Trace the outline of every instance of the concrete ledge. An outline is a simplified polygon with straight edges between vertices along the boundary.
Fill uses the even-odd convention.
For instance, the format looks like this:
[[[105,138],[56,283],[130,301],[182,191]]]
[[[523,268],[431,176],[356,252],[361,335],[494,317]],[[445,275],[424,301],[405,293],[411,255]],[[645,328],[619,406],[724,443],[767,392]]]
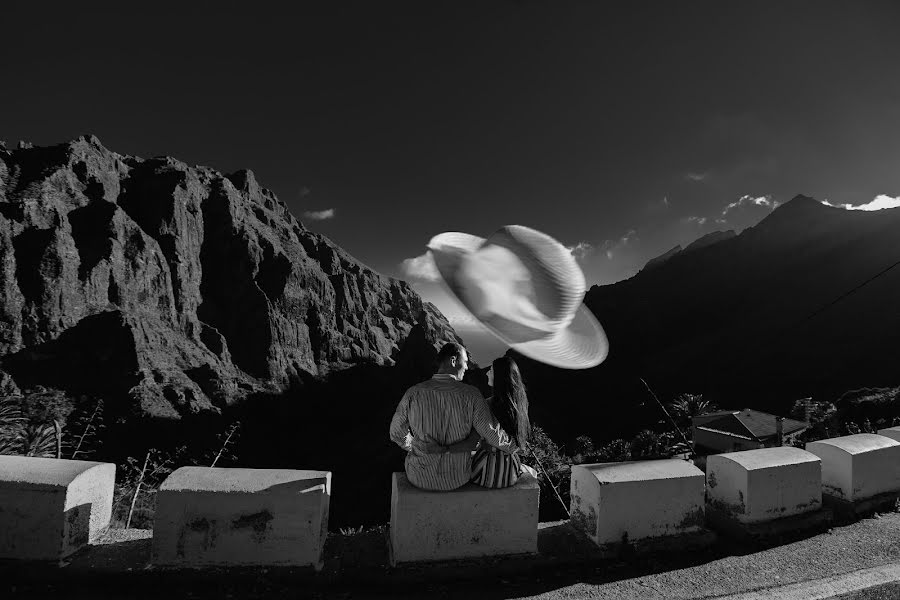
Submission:
[[[900,501],[900,492],[886,492],[869,498],[853,501],[847,501],[827,494],[823,496],[823,503],[831,509],[838,518],[844,520],[854,520],[872,515],[877,512],[893,512]]]
[[[896,441],[900,442],[900,426],[897,426],[878,430],[878,435],[891,438]]]
[[[71,554],[97,538],[109,525],[111,515],[115,472],[115,464],[84,461],[12,456],[0,456],[0,558],[43,560],[58,560]]]
[[[806,449],[821,458],[823,495],[847,502],[856,502],[891,492],[900,492],[900,442],[881,435],[865,433],[806,443]]]
[[[439,492],[420,490],[409,483],[405,473],[393,473],[389,543],[391,565],[414,562],[451,560],[465,558],[536,553],[537,547],[538,513],[540,490],[537,480],[529,475],[522,475],[515,486],[502,489],[488,489],[469,484],[450,492]]]
[[[706,521],[710,527],[724,536],[742,542],[769,543],[775,541],[780,541],[803,537],[827,530],[833,521],[834,515],[831,509],[825,507],[815,510],[789,516],[766,521],[748,523],[739,521],[731,514],[707,506],[706,513]]]
[[[645,538],[633,541],[623,540],[617,543],[610,543],[598,545],[596,555],[602,559],[613,559],[626,560],[636,556],[642,557],[646,556],[701,551],[715,544],[718,538],[716,533],[709,529],[703,528],[697,531],[673,535]]]
[[[724,516],[745,524],[760,523],[816,511],[822,508],[822,488],[821,461],[819,457],[809,452],[794,447],[776,447],[708,456],[706,480],[707,484],[707,510],[711,508]]]
[[[151,556],[152,563],[157,566],[278,565],[322,567],[331,489],[331,473],[327,471],[183,467],[170,474],[158,491]]]
[[[687,461],[674,459],[577,465],[572,467],[571,480],[571,501],[572,523],[579,528],[599,547],[608,549],[641,540],[704,533],[704,473]]]

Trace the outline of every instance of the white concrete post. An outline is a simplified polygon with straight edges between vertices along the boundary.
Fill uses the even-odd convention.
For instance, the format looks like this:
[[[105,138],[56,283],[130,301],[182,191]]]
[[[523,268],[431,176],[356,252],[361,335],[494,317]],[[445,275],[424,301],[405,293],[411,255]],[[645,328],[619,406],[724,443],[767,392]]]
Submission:
[[[0,558],[43,560],[56,560],[66,557],[97,538],[110,524],[116,465],[111,463],[15,456],[0,456]]]
[[[806,443],[806,450],[820,457],[822,461],[822,470],[823,492],[837,499],[849,502],[856,502],[886,493],[900,492],[900,442],[881,435],[864,433]]]
[[[599,546],[643,539],[681,535],[704,530],[704,473],[688,461],[674,459],[577,465],[572,467],[571,482],[571,509],[573,525],[581,529]]]
[[[514,486],[501,489],[486,489],[470,483],[456,490],[445,492],[425,491],[412,486],[404,473],[394,473],[392,480],[390,538],[391,564],[424,561],[435,561],[475,557],[533,553],[537,552],[537,535],[540,488],[536,479],[529,475],[522,475]]]
[[[819,510],[822,505],[822,489],[821,462],[818,456],[800,449],[786,446],[714,455],[708,457],[706,478],[708,508],[745,524],[764,522]]]
[[[891,438],[896,441],[900,442],[900,426],[897,426],[878,430],[878,435]]]
[[[327,471],[184,467],[172,472],[157,492],[151,558],[152,564],[162,566],[261,565],[323,566],[331,488],[331,473]]]

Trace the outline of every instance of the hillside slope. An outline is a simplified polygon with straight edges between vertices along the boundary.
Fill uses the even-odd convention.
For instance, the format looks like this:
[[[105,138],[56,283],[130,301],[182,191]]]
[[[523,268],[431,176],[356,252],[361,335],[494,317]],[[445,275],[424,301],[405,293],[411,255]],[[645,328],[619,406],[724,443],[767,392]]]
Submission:
[[[900,259],[900,209],[863,212],[830,207],[800,195],[773,211],[765,220],[735,236],[729,233],[704,238],[704,242],[666,256],[630,279],[612,285],[591,287],[584,301],[602,323],[610,339],[610,357],[598,367],[582,373],[551,369],[522,358],[537,420],[561,440],[583,433],[600,437],[627,437],[632,431],[655,424],[663,416],[650,399],[638,377],[643,377],[664,399],[681,392],[701,393],[725,407],[753,407],[787,414],[793,399],[809,396],[831,401],[848,389],[900,385],[897,357],[900,353],[900,266],[862,287],[856,288]]]

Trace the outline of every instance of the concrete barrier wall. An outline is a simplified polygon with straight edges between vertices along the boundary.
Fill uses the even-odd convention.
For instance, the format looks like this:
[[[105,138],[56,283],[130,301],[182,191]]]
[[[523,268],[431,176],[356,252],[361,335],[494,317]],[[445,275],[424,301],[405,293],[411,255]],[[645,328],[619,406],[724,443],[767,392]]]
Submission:
[[[110,463],[13,456],[0,456],[0,558],[43,560],[56,560],[66,557],[96,539],[110,524],[116,466]]]
[[[675,459],[575,465],[571,475],[572,522],[600,546],[647,539],[670,538],[701,531],[714,511],[721,511],[745,526],[818,512],[824,494],[853,505],[892,494],[900,496],[900,440],[900,427],[881,430],[885,435],[859,434],[808,443],[806,451],[790,447],[751,450],[709,456],[706,475],[689,462]],[[244,565],[322,565],[331,490],[331,472],[321,471],[184,467],[171,474],[158,491],[152,550],[152,563],[163,566]],[[525,477],[513,489],[489,490],[470,485],[452,492],[428,492],[411,487],[403,473],[394,473],[392,485],[390,545],[392,564],[536,552],[539,485],[535,478]],[[92,541],[108,525],[111,511],[115,466],[108,463],[0,456],[0,558],[59,559]]]
[[[331,473],[326,471],[184,467],[171,474],[158,490],[151,555],[152,564],[163,566],[250,565],[281,565],[322,567],[324,546],[326,541],[331,488]]]
[[[540,490],[538,481],[530,475],[522,475],[515,486],[502,489],[487,489],[471,484],[450,492],[437,492],[421,490],[409,483],[404,473],[394,473],[392,479],[390,535],[390,564],[423,561],[431,561],[537,552],[537,533]]]
[[[895,426],[897,427],[892,427],[878,430],[877,434],[883,436],[888,437],[896,441],[900,442],[900,426]]]
[[[572,522],[598,545],[620,544],[625,538],[629,541],[687,534],[700,531],[704,525],[704,473],[687,461],[673,459],[577,465],[572,467],[571,482],[571,504]]]
[[[900,491],[900,442],[881,435],[864,433],[806,443],[806,450],[819,456],[822,462],[822,477],[823,493],[843,501],[856,502],[877,496],[881,494]]]
[[[742,523],[759,523],[819,510],[822,504],[821,459],[812,453],[794,447],[778,447],[708,456],[706,477],[708,507]]]

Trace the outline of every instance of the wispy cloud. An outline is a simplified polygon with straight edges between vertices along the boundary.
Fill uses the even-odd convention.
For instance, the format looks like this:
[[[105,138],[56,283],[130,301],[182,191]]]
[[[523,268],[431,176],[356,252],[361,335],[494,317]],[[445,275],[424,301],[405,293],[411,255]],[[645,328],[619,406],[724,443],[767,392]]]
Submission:
[[[638,240],[636,229],[631,229],[620,238],[616,240],[607,240],[601,245],[601,249],[605,254],[608,260],[612,260],[621,250],[631,245]]]
[[[568,246],[566,247],[577,260],[584,260],[588,256],[593,253],[595,249],[594,245],[586,241],[581,241],[573,246]]]
[[[403,260],[399,268],[406,278],[413,280],[424,281],[440,281],[440,276],[430,251],[424,254],[416,257]]]
[[[334,218],[336,215],[336,210],[333,208],[317,211],[307,211],[303,213],[303,217],[307,219],[319,221],[322,220],[326,220]]]
[[[685,180],[696,182],[701,182],[705,180],[710,176],[710,172],[689,172],[684,176]]]
[[[703,226],[707,221],[707,217],[695,216],[689,216],[681,220],[682,222],[695,224]]]
[[[900,196],[893,197],[883,194],[879,194],[871,201],[865,204],[855,206],[850,204],[833,204],[825,200],[821,203],[829,206],[851,210],[873,211],[900,207]]]

